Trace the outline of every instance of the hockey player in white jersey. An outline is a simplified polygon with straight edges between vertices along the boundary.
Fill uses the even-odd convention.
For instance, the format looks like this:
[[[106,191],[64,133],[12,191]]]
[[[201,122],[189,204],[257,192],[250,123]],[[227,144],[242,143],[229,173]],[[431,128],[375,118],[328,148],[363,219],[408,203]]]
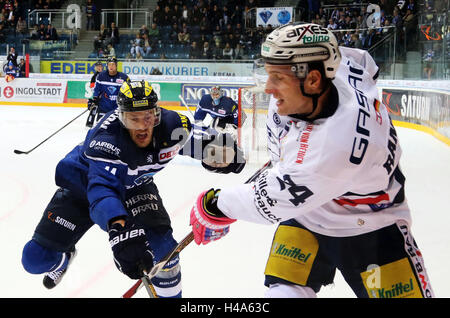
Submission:
[[[197,244],[206,244],[227,234],[231,223],[241,220],[264,224],[280,223],[274,235],[265,271],[266,297],[315,297],[321,287],[333,283],[336,270],[339,269],[357,297],[434,297],[422,256],[411,234],[411,217],[404,191],[405,178],[399,167],[401,150],[398,137],[385,106],[380,103],[376,83],[378,68],[368,53],[362,50],[339,47],[334,36],[329,30],[314,24],[289,24],[272,31],[262,45],[261,52],[268,76],[265,91],[272,96],[267,119],[269,148],[272,164],[255,176],[252,182],[221,189],[211,189],[200,194],[192,209],[190,220]]]

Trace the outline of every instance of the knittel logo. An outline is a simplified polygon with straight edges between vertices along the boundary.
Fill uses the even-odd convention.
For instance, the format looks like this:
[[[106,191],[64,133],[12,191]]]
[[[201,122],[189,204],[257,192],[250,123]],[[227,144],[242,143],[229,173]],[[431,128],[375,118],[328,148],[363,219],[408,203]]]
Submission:
[[[369,265],[366,271],[361,273],[362,281],[370,298],[422,298],[422,292],[417,280],[412,271],[411,266],[407,258],[403,258],[403,259],[387,264],[381,266],[374,264]]]
[[[259,14],[261,18],[264,22],[265,23],[267,23],[270,18],[271,17],[273,13],[270,11],[262,11],[264,12],[260,12]]]
[[[286,258],[297,263],[301,263],[305,264],[307,262],[311,255],[311,253],[307,253],[302,251],[303,250],[294,246],[288,247],[287,245],[278,243],[279,242],[274,242],[271,252],[272,256],[277,256]]]

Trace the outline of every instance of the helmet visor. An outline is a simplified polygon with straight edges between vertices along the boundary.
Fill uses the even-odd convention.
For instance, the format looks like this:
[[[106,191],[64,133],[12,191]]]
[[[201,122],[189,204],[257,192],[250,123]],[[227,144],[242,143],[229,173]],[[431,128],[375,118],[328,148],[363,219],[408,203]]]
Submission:
[[[160,118],[161,114],[159,107],[151,109],[142,111],[124,112],[119,112],[119,118],[122,123],[127,129],[136,130],[142,130],[147,129],[151,127],[157,126],[160,122]]]

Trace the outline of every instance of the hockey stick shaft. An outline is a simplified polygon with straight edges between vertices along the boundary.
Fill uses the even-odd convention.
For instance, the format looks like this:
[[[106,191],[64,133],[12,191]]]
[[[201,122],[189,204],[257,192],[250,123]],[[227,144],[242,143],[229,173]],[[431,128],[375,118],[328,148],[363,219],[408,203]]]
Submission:
[[[182,96],[180,95],[179,94],[179,99],[181,100],[183,104],[187,109],[193,118],[194,118],[194,115],[189,107]]]
[[[159,273],[162,269],[174,256],[178,254],[188,245],[193,241],[194,235],[192,231],[171,251],[158,263],[152,268],[149,274],[140,279],[124,294],[123,294],[122,298],[130,298],[137,293],[137,292],[142,286],[143,280],[146,287],[149,287],[148,291],[150,296],[152,294],[157,297],[153,287],[151,283],[151,279]]]
[[[74,121],[80,117],[88,111],[88,109],[85,109],[82,113],[78,115],[63,126],[49,136],[41,142],[31,149],[27,151],[14,150],[14,153],[19,154],[28,154],[30,153],[48,140],[59,132],[70,124]]]

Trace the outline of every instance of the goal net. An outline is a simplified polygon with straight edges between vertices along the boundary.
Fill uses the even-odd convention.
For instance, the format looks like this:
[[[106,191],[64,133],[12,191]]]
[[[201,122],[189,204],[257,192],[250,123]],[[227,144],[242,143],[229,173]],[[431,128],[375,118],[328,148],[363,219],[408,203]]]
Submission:
[[[239,88],[238,93],[239,118],[238,131],[238,144],[243,150],[247,160],[250,163],[257,163],[266,162],[269,157],[267,151],[267,131],[266,124],[270,95],[264,93],[264,87],[260,86],[253,86],[249,87],[243,87]]]

